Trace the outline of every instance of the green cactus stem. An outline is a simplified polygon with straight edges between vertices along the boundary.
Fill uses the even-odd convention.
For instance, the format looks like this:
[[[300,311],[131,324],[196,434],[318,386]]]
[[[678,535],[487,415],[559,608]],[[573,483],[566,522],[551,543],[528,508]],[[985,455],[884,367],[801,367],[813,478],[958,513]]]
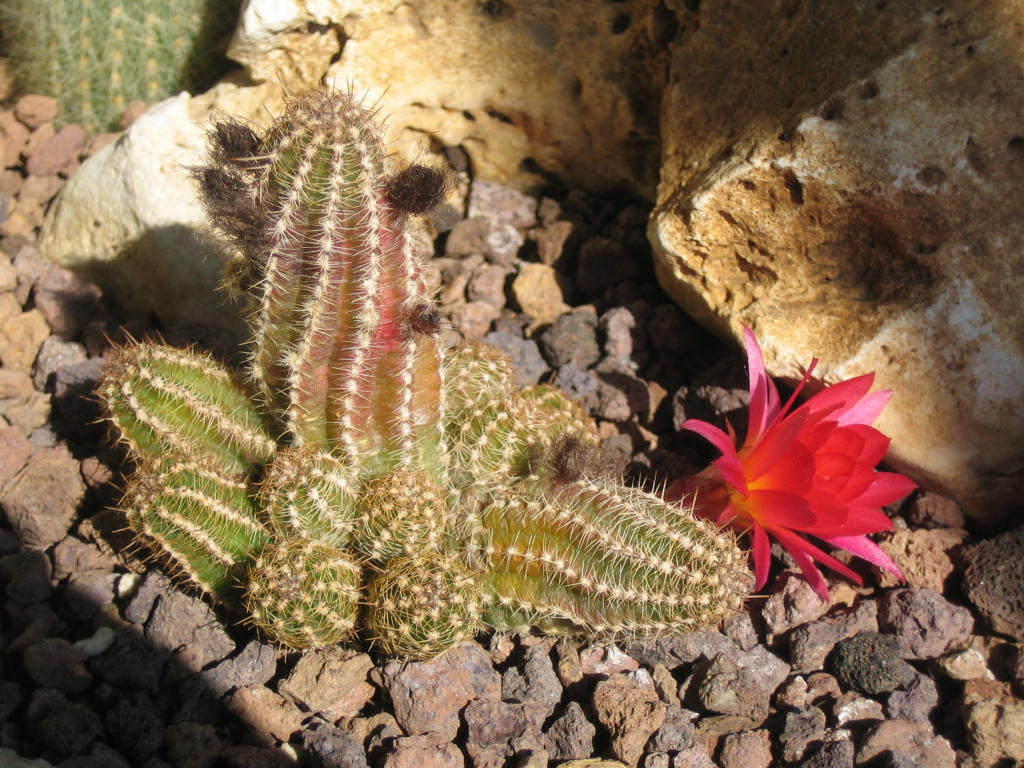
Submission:
[[[430,658],[473,636],[480,628],[481,589],[477,579],[459,558],[435,552],[426,553],[393,559],[370,583],[368,616],[367,621],[371,641],[376,648],[389,655],[403,657]]]
[[[203,465],[227,476],[245,477],[275,454],[277,446],[240,378],[207,354],[160,345],[132,343],[114,350],[109,356],[97,388],[116,433],[137,460],[156,460],[171,455]]]
[[[222,600],[233,602],[239,599],[248,567],[254,556],[270,539],[270,531],[262,521],[245,482],[216,472],[194,462],[180,461],[145,465],[132,476],[124,497],[124,505],[130,528],[148,541],[154,542],[186,579]]]
[[[408,232],[407,215],[388,195],[394,178],[372,112],[348,95],[322,90],[300,97],[265,135],[257,140],[243,128],[226,122],[213,133],[215,166],[199,174],[211,210],[228,240],[243,250],[245,279],[239,283],[254,299],[251,371],[270,411],[280,415],[294,441],[349,456],[363,475],[379,475],[396,466],[418,466],[440,481],[444,474],[439,426],[440,356],[435,335],[423,331],[421,320],[428,305],[419,261]],[[244,233],[253,219],[260,219],[262,236],[254,241]],[[233,204],[236,215],[226,217]]]
[[[62,120],[81,124],[89,132],[111,130],[131,101],[156,102],[182,90],[205,90],[231,64],[216,50],[233,28],[238,16],[239,0],[13,0],[5,0],[0,6],[4,32],[3,46],[14,64],[22,90],[57,97],[63,108]]]
[[[251,566],[249,583],[245,597],[245,605],[254,623],[266,636],[288,647],[295,648],[318,647],[338,643],[350,637],[356,622],[360,592],[361,569],[351,554],[344,550],[307,539],[291,539],[264,549]]]
[[[289,446],[281,449],[267,470],[261,484],[261,501],[274,531],[281,538],[298,536],[338,547],[345,547],[349,545],[362,515],[359,508],[359,482],[352,466],[311,446],[299,447]]]
[[[724,611],[737,611],[750,587],[751,578],[739,549],[723,545],[723,532],[650,494],[609,481],[582,480],[570,482],[533,477],[483,493],[482,525],[487,535],[485,547],[490,566],[486,576],[485,621],[494,628],[523,629],[535,625],[549,631],[609,638],[633,637],[692,630],[720,619]]]

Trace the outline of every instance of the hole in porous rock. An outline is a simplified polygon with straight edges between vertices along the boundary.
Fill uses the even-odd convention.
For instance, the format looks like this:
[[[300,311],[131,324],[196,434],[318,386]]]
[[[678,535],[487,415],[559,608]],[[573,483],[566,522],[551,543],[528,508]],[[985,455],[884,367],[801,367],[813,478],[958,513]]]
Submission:
[[[821,114],[822,119],[829,121],[839,120],[842,116],[844,105],[843,100],[837,97],[826,102],[822,109]]]
[[[1024,137],[1020,136],[1013,136],[1007,143],[1007,148],[1010,152],[1019,157],[1024,157]]]
[[[803,205],[804,201],[804,193],[802,184],[792,170],[787,169],[783,171],[783,182],[790,194],[790,198],[793,203],[797,205]]]
[[[507,4],[502,0],[486,0],[480,4],[480,9],[482,13],[494,19],[500,19],[509,15],[510,10]]]
[[[934,186],[945,180],[947,174],[940,167],[933,165],[928,165],[918,171],[917,176],[918,180],[923,184],[927,186]]]
[[[862,84],[858,90],[858,96],[863,100],[870,100],[878,96],[880,91],[877,83],[872,80],[868,80]]]
[[[631,24],[631,18],[628,14],[620,13],[615,18],[612,23],[611,30],[612,34],[615,35],[621,34],[629,28]]]
[[[659,2],[652,11],[651,26],[651,33],[654,44],[658,47],[667,46],[677,35],[679,28],[679,23],[674,13],[665,6],[664,2]]]
[[[514,125],[514,121],[509,117],[500,111],[493,109],[489,109],[485,112],[492,118],[500,122],[507,124]]]

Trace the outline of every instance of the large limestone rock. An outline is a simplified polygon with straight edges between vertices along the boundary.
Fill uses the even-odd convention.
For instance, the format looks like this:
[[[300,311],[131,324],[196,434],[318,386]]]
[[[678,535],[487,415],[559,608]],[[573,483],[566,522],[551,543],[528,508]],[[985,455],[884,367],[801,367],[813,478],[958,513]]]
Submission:
[[[433,140],[467,149],[479,177],[525,185],[553,172],[570,184],[596,188],[622,187],[653,198],[658,171],[657,111],[667,58],[664,47],[675,31],[675,18],[659,0],[600,1],[596,0],[519,0],[410,0],[404,3],[375,0],[249,0],[229,52],[257,80],[281,80],[294,90],[315,84],[326,69],[329,83],[363,92],[379,103],[396,138]]]
[[[657,249],[659,274],[665,287],[689,312],[724,335],[738,335],[742,323],[757,330],[772,373],[796,378],[813,356],[826,382],[877,369],[879,385],[897,393],[878,426],[893,437],[892,461],[921,479],[955,494],[978,519],[1003,526],[1019,520],[1024,482],[1024,253],[1024,84],[1022,80],[1024,5],[993,0],[868,4],[853,0],[808,4],[705,0],[674,44],[670,78],[663,104],[664,168],[650,235]]]

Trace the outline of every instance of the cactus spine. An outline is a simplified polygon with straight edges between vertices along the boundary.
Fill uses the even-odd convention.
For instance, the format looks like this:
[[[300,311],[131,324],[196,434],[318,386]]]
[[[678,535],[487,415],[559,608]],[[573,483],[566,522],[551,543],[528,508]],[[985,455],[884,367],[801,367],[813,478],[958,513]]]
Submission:
[[[219,41],[230,33],[238,16],[239,0],[6,0],[0,7],[0,19],[4,24],[4,47],[14,63],[23,89],[57,97],[64,108],[63,120],[80,124],[89,131],[110,130],[132,100],[154,102],[185,89],[204,89],[227,69],[227,59],[215,53]]]
[[[225,481],[210,489],[183,464],[168,476],[144,469],[126,501],[134,528],[173,556],[192,580],[221,598],[239,585],[238,563],[246,564],[243,604],[261,631],[292,648],[332,643],[358,632],[384,653],[422,658],[441,652],[485,625],[507,628],[535,627],[605,637],[652,634],[713,622],[738,606],[752,579],[732,537],[655,498],[600,475],[592,424],[576,405],[550,386],[516,391],[507,360],[482,346],[440,347],[438,313],[427,294],[407,221],[441,201],[447,188],[444,173],[421,166],[393,169],[371,112],[348,94],[321,89],[299,98],[263,136],[238,123],[222,122],[211,133],[211,165],[196,172],[207,210],[234,256],[226,274],[230,287],[248,297],[253,338],[244,386],[206,356],[139,345],[116,353],[100,387],[113,425],[137,456],[149,462],[166,456],[209,466]],[[258,524],[259,535],[243,538],[217,515],[222,506]],[[214,501],[195,502],[185,491],[201,486]],[[233,482],[248,490],[244,501],[234,497]]]

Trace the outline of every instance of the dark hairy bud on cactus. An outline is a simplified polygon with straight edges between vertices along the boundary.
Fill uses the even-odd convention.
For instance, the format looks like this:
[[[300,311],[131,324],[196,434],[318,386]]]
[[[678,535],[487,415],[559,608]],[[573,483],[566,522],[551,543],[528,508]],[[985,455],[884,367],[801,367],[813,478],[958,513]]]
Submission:
[[[210,164],[194,172],[206,210],[232,255],[225,281],[248,299],[252,338],[243,376],[198,352],[141,344],[115,351],[99,387],[112,427],[141,467],[123,502],[132,528],[190,582],[222,601],[243,606],[260,633],[290,648],[311,647],[362,637],[384,654],[430,658],[486,627],[542,629],[611,639],[689,630],[719,620],[738,607],[751,579],[732,536],[694,518],[685,510],[623,485],[598,456],[595,426],[576,404],[552,386],[516,388],[507,359],[483,345],[440,345],[441,314],[427,291],[410,219],[441,203],[448,190],[447,176],[426,166],[392,167],[373,112],[345,93],[322,88],[303,95],[263,134],[231,121],[220,121],[210,133]]]

